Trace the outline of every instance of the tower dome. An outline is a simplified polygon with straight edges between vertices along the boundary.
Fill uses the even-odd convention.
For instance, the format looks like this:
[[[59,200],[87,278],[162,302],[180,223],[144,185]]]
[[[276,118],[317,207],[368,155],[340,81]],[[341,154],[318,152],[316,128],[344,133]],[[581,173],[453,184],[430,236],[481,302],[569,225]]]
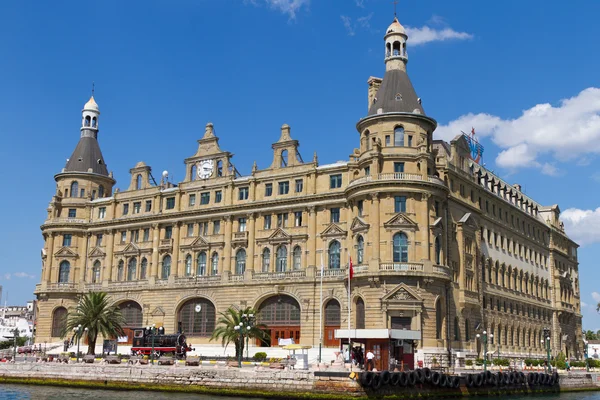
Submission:
[[[389,26],[386,31],[386,34],[395,33],[406,34],[404,27],[400,24],[396,16],[393,21]]]
[[[92,95],[89,100],[84,106],[83,110],[86,110],[95,111],[99,112],[99,108],[97,103],[96,103],[94,98],[93,95]]]

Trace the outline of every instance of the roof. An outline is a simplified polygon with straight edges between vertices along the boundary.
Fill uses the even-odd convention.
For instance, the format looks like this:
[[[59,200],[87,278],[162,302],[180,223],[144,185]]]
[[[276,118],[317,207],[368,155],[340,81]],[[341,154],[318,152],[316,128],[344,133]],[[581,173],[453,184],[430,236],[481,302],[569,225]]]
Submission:
[[[386,71],[381,85],[369,110],[368,115],[374,115],[378,114],[378,110],[382,108],[382,113],[402,112],[409,113],[425,114],[410,80],[406,72],[400,69],[392,69]]]
[[[99,111],[99,108],[93,96],[91,96],[89,100],[84,106],[84,110],[92,110]]]
[[[74,151],[68,161],[65,167],[65,172],[89,172],[90,168],[92,173],[108,176],[108,171],[101,152],[97,139],[89,136],[82,136]]]
[[[386,34],[393,33],[397,33],[406,34],[404,27],[400,24],[396,16],[393,21],[388,28],[386,32]]]

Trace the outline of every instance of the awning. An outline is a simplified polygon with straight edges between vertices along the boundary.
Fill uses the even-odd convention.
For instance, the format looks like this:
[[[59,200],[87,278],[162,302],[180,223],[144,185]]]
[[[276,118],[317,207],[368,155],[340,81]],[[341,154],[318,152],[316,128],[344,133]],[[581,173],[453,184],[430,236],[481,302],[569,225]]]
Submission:
[[[336,339],[400,339],[419,340],[421,337],[421,331],[414,330],[388,329],[336,329],[334,334]]]

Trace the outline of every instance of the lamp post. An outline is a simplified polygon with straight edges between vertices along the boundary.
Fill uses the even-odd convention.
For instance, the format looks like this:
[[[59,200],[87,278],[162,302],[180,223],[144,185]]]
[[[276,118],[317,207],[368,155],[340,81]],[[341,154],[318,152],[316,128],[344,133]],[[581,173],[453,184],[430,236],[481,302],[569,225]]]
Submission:
[[[244,336],[246,339],[246,357],[249,358],[248,351],[249,353],[248,347],[250,332],[254,325],[255,319],[255,314],[247,314],[243,313],[241,317],[241,320],[238,325],[234,326],[234,330],[236,330],[240,335],[239,347],[238,352],[238,365],[241,369],[242,361],[242,357],[243,353],[242,346],[244,342]]]
[[[77,353],[76,358],[78,363],[79,362],[80,348],[80,340],[82,335],[84,331],[87,332],[88,330],[88,328],[86,327],[82,329],[82,325],[80,323],[78,326],[73,329],[75,333],[77,340]]]
[[[550,329],[544,327],[543,332],[545,340],[545,344],[547,353],[547,365],[548,373],[552,372],[551,371],[550,358]]]
[[[484,359],[483,357],[484,373],[487,369],[487,354],[488,336],[487,331],[483,330],[482,335],[478,334],[476,335],[477,339],[481,340],[484,346]],[[493,339],[494,334],[489,334],[489,339]]]
[[[20,329],[16,328],[12,331],[13,335],[13,341],[14,345],[13,356],[13,361],[16,362],[17,350],[17,340],[19,337],[19,330]]]
[[[156,333],[156,329],[155,324],[152,324],[152,326],[147,326],[146,329],[151,335],[151,363],[153,366],[154,362],[154,343]]]
[[[588,354],[589,346],[588,348],[589,343],[585,338],[583,339],[584,345],[584,354],[586,366],[586,371],[589,372],[589,352]]]

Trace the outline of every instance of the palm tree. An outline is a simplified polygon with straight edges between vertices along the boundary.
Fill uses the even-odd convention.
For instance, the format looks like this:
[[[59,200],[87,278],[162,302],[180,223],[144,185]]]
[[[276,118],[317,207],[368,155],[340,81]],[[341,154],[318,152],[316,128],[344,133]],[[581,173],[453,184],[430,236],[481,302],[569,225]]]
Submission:
[[[257,315],[256,311],[249,307],[242,310],[231,306],[224,312],[219,313],[220,317],[217,321],[217,326],[213,332],[210,341],[221,339],[222,346],[227,347],[232,341],[235,345],[236,351],[236,357],[243,355],[244,347],[243,337],[240,331],[235,329],[236,326],[241,326],[242,317],[244,314],[248,315],[252,314]],[[266,332],[267,327],[263,324],[254,324],[246,335],[250,339],[270,340],[269,336]]]
[[[100,333],[105,338],[124,335],[123,326],[125,322],[123,315],[118,307],[110,304],[109,298],[105,292],[90,292],[82,297],[75,309],[69,314],[63,337],[68,335],[74,328],[79,327],[83,330],[84,334],[82,336],[86,337],[88,342],[88,354],[94,355],[97,338]]]

